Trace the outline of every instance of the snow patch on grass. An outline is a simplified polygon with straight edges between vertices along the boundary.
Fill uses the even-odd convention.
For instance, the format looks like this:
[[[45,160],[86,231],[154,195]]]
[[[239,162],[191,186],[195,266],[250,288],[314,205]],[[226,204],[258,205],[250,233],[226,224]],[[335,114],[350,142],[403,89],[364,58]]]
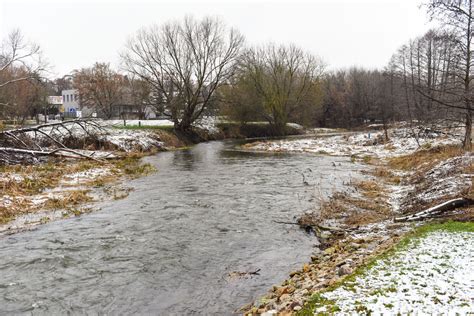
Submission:
[[[81,184],[85,182],[94,180],[100,177],[106,176],[111,174],[111,171],[107,168],[94,168],[92,169],[91,169],[67,175],[62,179],[61,184],[62,185],[77,185]]]
[[[136,130],[131,130],[109,129],[106,134],[99,135],[102,141],[108,142],[114,145],[121,150],[126,152],[137,151],[149,151],[155,148],[162,148],[164,145],[164,143],[160,141],[158,135],[154,134],[153,132]]]
[[[474,232],[458,232],[437,231],[429,233],[423,237],[412,240],[404,250],[400,250],[391,257],[376,261],[375,265],[353,280],[346,282],[334,290],[321,294],[320,304],[316,306],[315,313],[321,313],[335,311],[336,315],[356,314],[370,311],[376,315],[406,314],[416,314],[451,315],[457,313],[464,315],[474,312],[474,262],[471,257],[474,252]]]
[[[19,183],[23,181],[24,181],[25,177],[21,176],[23,175],[12,173],[1,173],[0,176],[0,183],[5,183],[12,182]]]
[[[127,120],[129,119],[125,120],[125,125],[128,126],[164,126],[171,127],[175,124],[171,121],[166,119],[162,120]],[[123,127],[124,125],[124,120],[104,120],[104,125],[112,126],[117,127]]]

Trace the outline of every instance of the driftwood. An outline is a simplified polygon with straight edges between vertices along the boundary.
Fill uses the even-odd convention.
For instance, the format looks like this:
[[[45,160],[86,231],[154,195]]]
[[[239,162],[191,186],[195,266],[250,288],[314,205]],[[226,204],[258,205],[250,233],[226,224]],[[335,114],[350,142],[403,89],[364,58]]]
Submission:
[[[457,208],[468,206],[474,204],[474,200],[466,198],[457,198],[445,202],[425,210],[417,213],[401,217],[394,218],[394,221],[397,222],[418,221],[426,219],[435,217],[445,212],[453,210]]]
[[[240,271],[233,271],[226,274],[223,278],[226,282],[231,281],[237,279],[244,278],[248,278],[248,277],[252,278],[254,276],[259,276],[260,274],[261,269],[260,268],[253,271],[242,272]]]
[[[85,132],[88,136],[93,136],[90,132],[91,128],[96,131],[104,129],[97,121],[89,119],[77,119],[68,121],[51,123],[3,131],[0,132],[0,163],[8,164],[27,163],[38,162],[38,157],[53,156],[67,158],[75,158],[88,159],[98,161],[104,160],[94,157],[94,152],[89,155],[69,148],[61,141],[61,137],[65,134],[74,137],[73,128],[79,128]],[[42,140],[38,138],[38,135],[44,136]]]
[[[318,232],[324,231],[328,231],[334,233],[344,233],[352,231],[352,229],[342,229],[344,228],[326,226],[318,224],[315,222],[308,223],[307,221],[302,221],[299,218],[298,222],[292,222],[280,221],[274,220],[273,222],[280,224],[296,225],[299,226],[309,232],[314,231],[318,236]]]

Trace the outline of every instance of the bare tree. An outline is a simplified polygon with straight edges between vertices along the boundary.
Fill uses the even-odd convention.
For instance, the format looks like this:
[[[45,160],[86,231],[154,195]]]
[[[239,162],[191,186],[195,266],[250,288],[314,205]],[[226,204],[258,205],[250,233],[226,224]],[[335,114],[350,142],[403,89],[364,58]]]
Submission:
[[[236,29],[228,29],[219,19],[207,17],[201,20],[197,20],[191,17],[187,17],[181,22],[173,22],[140,30],[134,37],[130,39],[122,56],[124,66],[128,71],[149,83],[153,89],[157,108],[161,113],[170,117],[174,122],[175,128],[184,132],[188,132],[193,122],[200,117],[210,104],[217,89],[232,77],[234,70],[233,66],[245,39]]]
[[[45,70],[46,65],[42,57],[41,49],[37,44],[26,41],[24,37],[18,29],[12,31],[0,45],[0,88],[6,87],[8,85],[20,81],[38,78],[40,73]],[[21,76],[17,77],[9,77],[5,78],[3,75],[7,72],[11,71],[12,68],[17,68],[20,67],[24,70]]]
[[[0,44],[0,109],[3,117],[17,118],[20,112],[23,119],[28,112],[23,101],[25,101],[26,90],[37,84],[41,78],[41,73],[45,70],[46,64],[42,58],[40,47],[36,44],[27,41],[23,36],[19,30],[13,30]],[[23,83],[27,81],[31,83]]]
[[[114,107],[118,105],[122,101],[124,82],[124,77],[112,69],[108,63],[97,63],[91,68],[85,68],[75,72],[74,75],[73,86],[78,90],[79,94],[80,104],[84,106],[96,109],[99,114],[109,120],[114,114]]]
[[[147,108],[150,107],[153,101],[153,97],[150,85],[145,81],[139,78],[131,77],[126,77],[126,84],[123,95],[124,104],[130,106],[138,116],[139,119],[145,119],[147,112]]]
[[[452,40],[456,48],[456,55],[452,56],[452,66],[449,70],[448,75],[454,80],[443,93],[438,93],[434,96],[428,96],[434,101],[445,106],[462,111],[465,118],[465,133],[463,143],[463,147],[467,150],[472,150],[472,90],[473,46],[472,42],[474,34],[474,5],[473,0],[430,0],[427,5],[428,11],[432,19],[436,19],[440,21],[445,29],[449,30],[452,34]]]

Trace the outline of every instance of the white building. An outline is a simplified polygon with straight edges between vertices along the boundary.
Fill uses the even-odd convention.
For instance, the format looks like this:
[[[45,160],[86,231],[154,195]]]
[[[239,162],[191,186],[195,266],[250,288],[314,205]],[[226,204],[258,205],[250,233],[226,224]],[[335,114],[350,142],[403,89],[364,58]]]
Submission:
[[[77,117],[78,115],[78,110],[80,114],[80,110],[79,97],[78,90],[74,89],[70,89],[72,90],[63,90],[62,93],[62,98],[64,110],[64,116],[67,117]]]

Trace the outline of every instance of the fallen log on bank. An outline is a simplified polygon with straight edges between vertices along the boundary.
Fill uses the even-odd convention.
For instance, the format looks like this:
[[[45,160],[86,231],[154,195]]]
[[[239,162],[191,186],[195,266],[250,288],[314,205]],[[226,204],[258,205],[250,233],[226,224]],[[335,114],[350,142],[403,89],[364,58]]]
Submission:
[[[435,206],[417,213],[401,217],[394,218],[394,222],[420,221],[426,219],[435,217],[441,214],[458,208],[467,206],[474,205],[474,200],[467,198],[457,198],[445,202]]]

